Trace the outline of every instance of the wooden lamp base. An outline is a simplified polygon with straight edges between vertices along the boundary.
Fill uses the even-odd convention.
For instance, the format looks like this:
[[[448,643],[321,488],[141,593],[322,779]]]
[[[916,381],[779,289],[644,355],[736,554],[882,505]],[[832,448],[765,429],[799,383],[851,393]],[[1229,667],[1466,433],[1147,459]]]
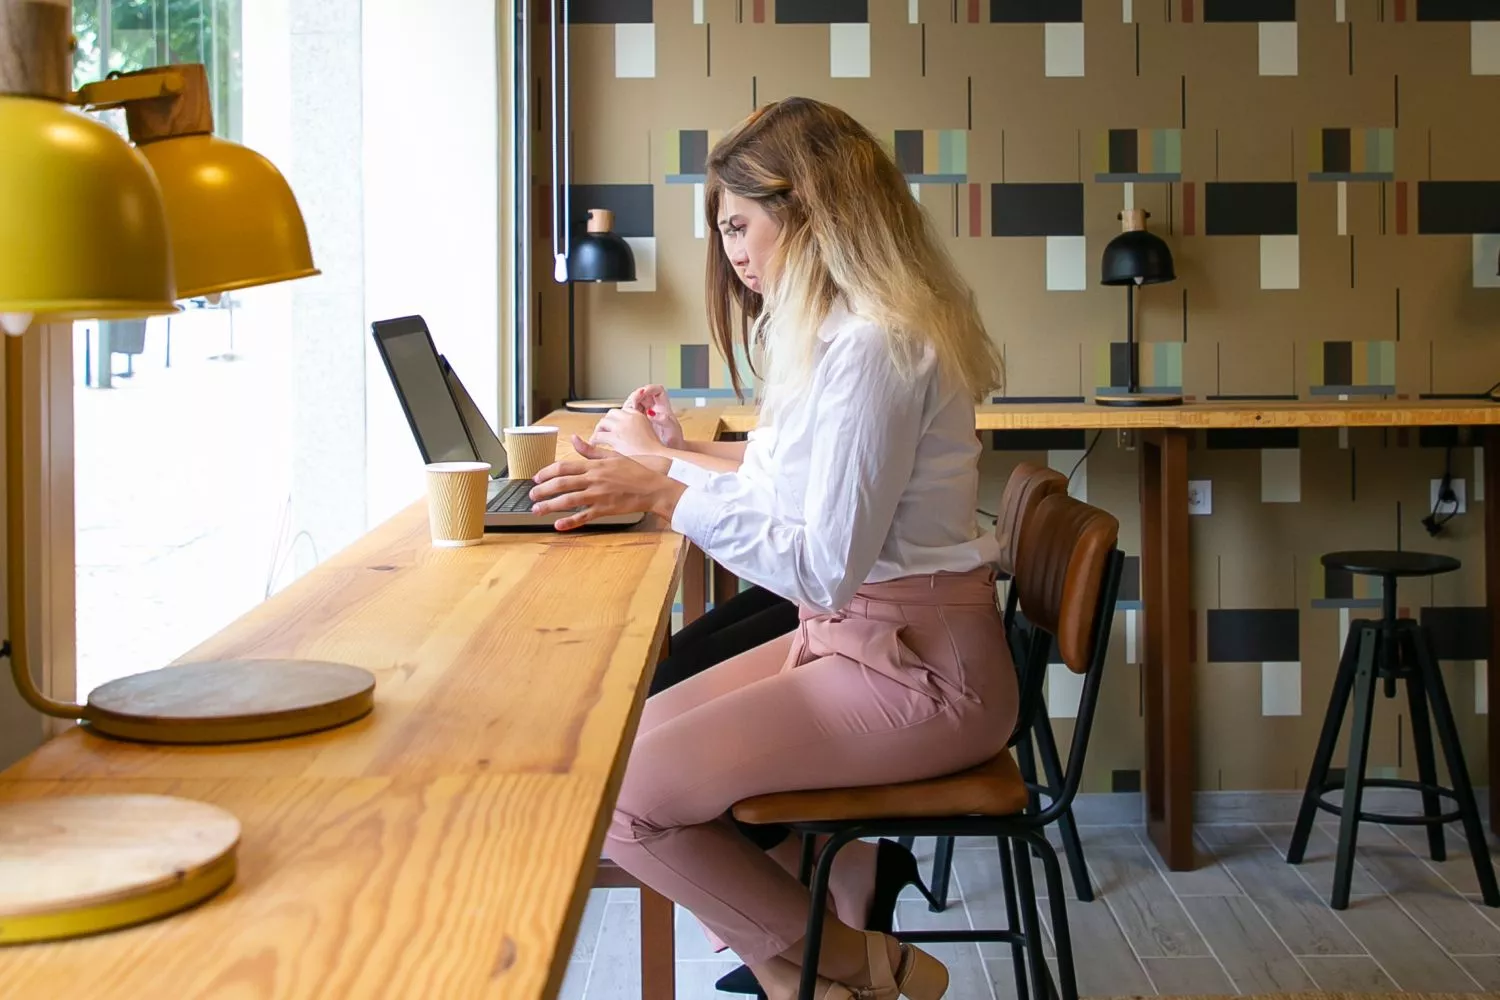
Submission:
[[[125,740],[175,744],[218,744],[286,738],[338,727],[361,718],[373,709],[375,677],[366,670],[344,664],[296,660],[243,660],[191,663],[122,678],[98,687],[91,693],[82,719],[96,733]]]
[[[617,409],[623,407],[623,400],[592,399],[588,400],[573,400],[567,401],[563,404],[565,409],[571,412],[590,413],[606,413],[612,409]]]
[[[1136,392],[1114,395],[1099,395],[1095,397],[1095,403],[1102,406],[1121,407],[1153,407],[1180,405],[1185,401],[1181,394],[1145,393]]]
[[[154,795],[77,796],[0,803],[0,945],[75,938],[145,923],[183,910],[209,899],[235,880],[240,821],[218,807],[188,800]]]

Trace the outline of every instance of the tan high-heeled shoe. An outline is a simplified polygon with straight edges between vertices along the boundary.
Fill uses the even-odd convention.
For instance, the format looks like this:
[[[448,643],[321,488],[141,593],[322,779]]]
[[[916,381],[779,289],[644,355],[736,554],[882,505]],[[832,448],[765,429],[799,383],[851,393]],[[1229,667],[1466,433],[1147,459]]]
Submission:
[[[945,966],[934,957],[914,946],[906,943],[899,943],[899,968],[891,969],[886,943],[887,935],[879,932],[865,931],[871,984],[869,988],[852,990],[853,1000],[898,1000],[903,997],[909,1000],[940,1000],[946,994],[949,983],[949,973]]]
[[[768,1000],[798,1000],[800,985],[801,967],[785,959],[773,957],[764,964],[751,967]],[[858,1000],[859,995],[844,985],[819,976],[814,993],[815,1000]]]

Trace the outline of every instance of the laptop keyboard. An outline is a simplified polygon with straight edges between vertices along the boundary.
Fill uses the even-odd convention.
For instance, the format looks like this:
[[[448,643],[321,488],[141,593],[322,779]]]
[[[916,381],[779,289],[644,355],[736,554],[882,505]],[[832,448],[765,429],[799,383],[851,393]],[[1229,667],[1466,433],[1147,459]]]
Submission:
[[[513,513],[526,513],[531,511],[533,506],[529,493],[536,483],[530,480],[509,480],[494,497],[487,502],[488,512]]]

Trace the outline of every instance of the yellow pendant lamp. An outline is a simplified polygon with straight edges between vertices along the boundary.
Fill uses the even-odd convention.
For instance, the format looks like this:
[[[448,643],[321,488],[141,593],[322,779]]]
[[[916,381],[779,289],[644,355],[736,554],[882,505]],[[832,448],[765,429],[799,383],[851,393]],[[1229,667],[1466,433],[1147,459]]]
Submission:
[[[5,458],[8,638],[2,646],[21,697],[45,714],[82,721],[96,732],[118,738],[170,743],[213,743],[289,736],[342,725],[368,713],[373,705],[374,675],[355,666],[305,661],[238,661],[192,664],[125,678],[95,690],[86,706],[55,701],[38,690],[31,676],[27,645],[25,469],[23,332],[35,321],[141,317],[176,312],[175,301],[316,274],[300,209],[280,173],[259,154],[213,137],[206,74],[202,66],[173,66],[107,79],[71,95],[71,6],[68,0],[0,0],[0,297],[0,323],[5,332]],[[206,901],[233,880],[241,825],[233,815],[215,806],[162,796],[98,795],[35,799],[0,800],[0,944],[41,941],[102,932],[158,918]],[[133,146],[101,123],[65,106],[69,101],[95,109],[124,106]]]

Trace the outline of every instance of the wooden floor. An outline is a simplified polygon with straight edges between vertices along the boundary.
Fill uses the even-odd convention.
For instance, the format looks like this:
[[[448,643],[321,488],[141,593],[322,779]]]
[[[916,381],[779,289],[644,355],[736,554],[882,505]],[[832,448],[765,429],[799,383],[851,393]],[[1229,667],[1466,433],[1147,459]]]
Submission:
[[[1478,906],[1474,873],[1460,835],[1449,833],[1449,860],[1436,864],[1425,858],[1425,832],[1409,828],[1362,827],[1351,906],[1340,914],[1326,906],[1333,873],[1332,826],[1316,829],[1304,865],[1294,868],[1283,861],[1290,825],[1201,825],[1197,839],[1206,864],[1194,873],[1166,873],[1139,829],[1116,826],[1083,827],[1085,851],[1101,896],[1089,905],[1070,899],[1069,910],[1081,993],[1095,996],[1414,991],[1449,993],[1500,991],[1500,912]],[[597,890],[590,901],[562,995],[565,1000],[638,999],[637,907],[635,890]],[[1005,922],[994,848],[980,841],[960,841],[948,910],[934,915],[917,899],[899,903],[898,921],[906,928],[1001,926]],[[934,945],[953,975],[949,996],[958,1000],[1006,1000],[1016,994],[1008,948],[989,945]],[[724,1000],[712,983],[736,964],[732,956],[714,955],[695,921],[678,910],[678,997],[682,1000]],[[930,870],[931,843],[917,842],[923,872]]]

